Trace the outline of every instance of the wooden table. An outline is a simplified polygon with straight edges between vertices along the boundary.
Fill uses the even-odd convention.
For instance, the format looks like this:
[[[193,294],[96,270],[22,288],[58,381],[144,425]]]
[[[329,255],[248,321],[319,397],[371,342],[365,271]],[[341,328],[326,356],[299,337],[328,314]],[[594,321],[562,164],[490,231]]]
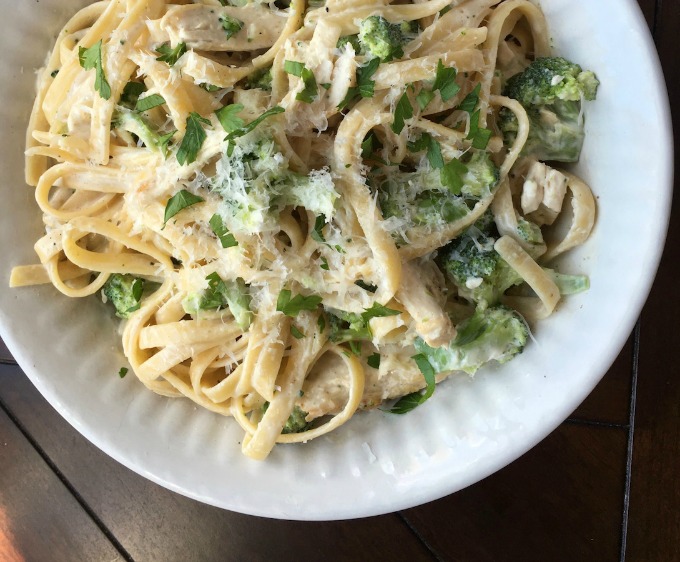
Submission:
[[[675,370],[680,342],[676,244],[680,244],[680,225],[672,220],[665,255],[653,290],[631,339],[593,394],[559,428],[533,450],[500,472],[465,490],[426,505],[385,516],[344,522],[304,523],[270,520],[228,512],[187,499],[143,479],[104,455],[61,419],[32,386],[3,346],[0,351],[0,560],[40,561],[231,561],[256,560],[527,561],[680,561],[680,378]],[[676,34],[680,32],[680,3],[675,0],[639,0],[656,41],[669,84],[671,103],[680,102],[680,64]]]

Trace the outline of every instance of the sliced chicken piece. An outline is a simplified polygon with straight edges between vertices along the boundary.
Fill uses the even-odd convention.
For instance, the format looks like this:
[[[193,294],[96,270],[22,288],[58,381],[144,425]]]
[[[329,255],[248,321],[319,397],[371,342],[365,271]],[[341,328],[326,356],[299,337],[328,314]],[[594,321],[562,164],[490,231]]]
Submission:
[[[522,212],[537,224],[552,224],[562,208],[568,182],[568,178],[560,172],[536,160],[529,168],[522,188],[521,201]]]
[[[395,295],[415,322],[415,329],[418,334],[430,347],[440,347],[448,344],[456,337],[456,331],[449,317],[430,290],[426,286],[424,279],[424,272],[417,269],[413,263],[405,263],[402,267],[402,278],[400,288]]]
[[[261,5],[253,4],[242,7],[219,7],[197,4],[188,4],[170,8],[161,21],[160,27],[170,36],[173,45],[184,41],[189,48],[208,51],[252,51],[271,47],[279,37],[286,23],[285,12],[272,10]]]

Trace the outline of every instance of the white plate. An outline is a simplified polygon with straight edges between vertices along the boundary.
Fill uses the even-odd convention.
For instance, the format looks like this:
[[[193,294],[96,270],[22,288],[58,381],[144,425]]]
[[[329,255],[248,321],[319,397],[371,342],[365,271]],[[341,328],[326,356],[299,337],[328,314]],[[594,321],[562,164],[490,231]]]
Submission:
[[[76,300],[65,298],[49,287],[8,290],[7,285],[11,266],[36,261],[31,247],[41,233],[41,219],[30,189],[23,183],[22,156],[25,128],[33,96],[34,68],[39,67],[59,28],[74,9],[88,3],[82,0],[43,0],[39,2],[0,0],[3,18],[0,40],[0,97],[2,101],[0,238],[3,255],[0,278],[0,327],[3,338],[39,391],[77,430],[112,457],[149,479],[187,496],[235,511],[277,518],[321,520],[369,516],[414,506],[459,490],[504,467],[542,439],[578,406],[607,370],[627,338],[648,293],[660,257],[668,219],[672,177],[672,135],[665,86],[647,27],[634,0],[551,0],[544,3],[558,51],[596,72],[602,83],[597,102],[588,106],[586,146],[577,172],[592,184],[600,202],[597,229],[587,245],[568,258],[568,270],[591,275],[591,291],[565,300],[558,313],[535,329],[535,340],[519,358],[501,368],[484,370],[474,380],[457,376],[440,386],[431,401],[404,417],[377,412],[363,413],[332,435],[301,446],[279,446],[265,463],[249,460],[240,454],[241,431],[233,421],[197,409],[188,401],[167,399],[150,394],[131,375],[122,380],[116,375],[124,362],[112,317],[95,298]]]

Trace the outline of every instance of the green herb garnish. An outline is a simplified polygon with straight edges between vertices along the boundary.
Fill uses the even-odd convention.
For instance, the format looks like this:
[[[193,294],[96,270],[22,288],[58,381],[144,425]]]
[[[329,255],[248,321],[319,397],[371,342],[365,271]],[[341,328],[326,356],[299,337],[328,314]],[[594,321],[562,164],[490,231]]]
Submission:
[[[103,99],[108,100],[111,96],[111,89],[109,84],[106,79],[102,59],[102,40],[100,40],[89,48],[79,47],[79,60],[81,67],[87,70],[95,69],[95,89]]]

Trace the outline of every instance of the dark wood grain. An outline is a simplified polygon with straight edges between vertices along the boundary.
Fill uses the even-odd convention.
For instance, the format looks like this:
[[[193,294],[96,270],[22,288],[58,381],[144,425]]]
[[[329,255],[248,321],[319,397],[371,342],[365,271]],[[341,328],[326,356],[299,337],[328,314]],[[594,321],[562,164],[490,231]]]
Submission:
[[[397,514],[361,520],[326,523],[297,523],[246,516],[208,506],[166,490],[130,471],[108,457],[88,442],[64,421],[40,395],[17,367],[0,366],[0,400],[25,426],[37,443],[59,468],[63,475],[135,560],[182,560],[221,561],[264,560],[269,561],[328,560],[387,559],[395,561],[429,561],[433,559],[428,550]]]
[[[651,295],[642,314],[636,416],[635,422],[628,548],[630,560],[650,561],[663,560],[677,560],[680,556],[680,481],[678,477],[680,466],[680,377],[677,351],[680,347],[680,331],[677,327],[680,316],[680,301],[677,290],[677,280],[680,273],[677,256],[677,248],[680,241],[680,200],[676,197],[673,206],[666,248]],[[664,0],[660,6],[655,33],[657,45],[667,81],[672,109],[680,105],[680,61],[678,57],[677,37],[680,30],[680,3],[669,0]],[[674,130],[680,130],[680,114],[674,110]],[[680,163],[676,141],[676,170]]]
[[[549,561],[553,562],[590,560],[602,562],[619,560],[626,450],[626,432],[620,428],[591,427],[565,424],[525,456],[494,475],[470,488],[425,506],[403,512],[442,560],[471,560],[477,562]]]
[[[0,408],[0,560],[8,562],[62,560],[67,561],[116,560],[119,554],[103,533],[89,517],[54,473],[43,461],[5,412]]]

